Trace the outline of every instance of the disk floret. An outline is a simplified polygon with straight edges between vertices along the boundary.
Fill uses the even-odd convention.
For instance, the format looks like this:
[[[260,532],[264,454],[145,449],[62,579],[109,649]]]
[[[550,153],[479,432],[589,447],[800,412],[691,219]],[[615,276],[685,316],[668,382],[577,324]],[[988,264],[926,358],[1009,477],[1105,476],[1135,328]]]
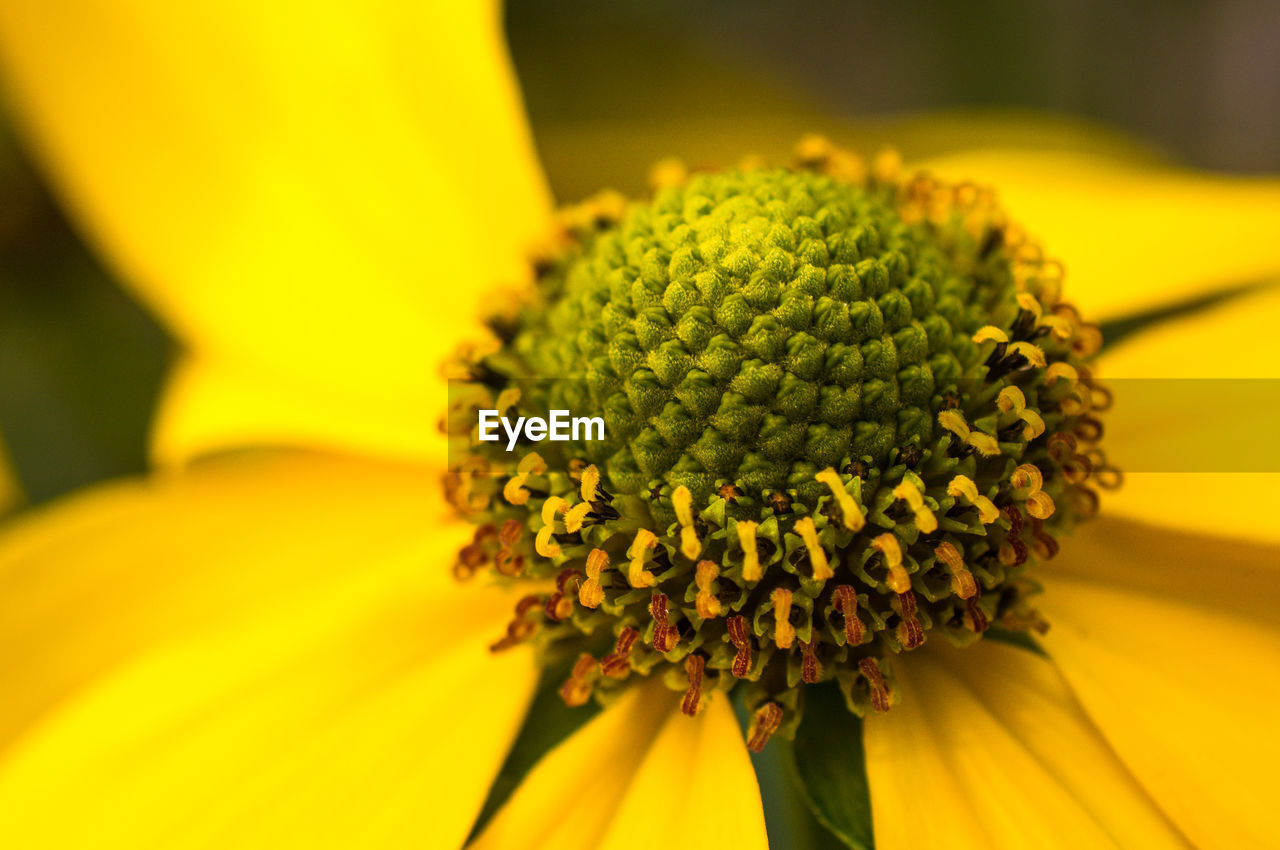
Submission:
[[[1034,563],[1054,557],[1064,530],[1096,510],[1101,428],[1095,413],[1110,401],[1085,364],[1101,343],[1099,332],[1061,299],[1062,268],[1007,220],[988,190],[917,174],[903,180],[891,153],[866,168],[855,156],[807,138],[790,168],[751,167],[687,175],[667,163],[652,199],[629,203],[611,194],[564,211],[552,247],[538,263],[538,286],[516,307],[491,318],[496,341],[459,357],[447,427],[455,443],[449,497],[477,528],[454,568],[462,579],[482,570],[530,589],[495,651],[531,640],[549,664],[568,655],[562,697],[571,705],[615,694],[629,679],[658,673],[684,693],[683,711],[696,715],[710,690],[743,686],[756,717],[751,746],[798,723],[805,684],[836,680],[854,713],[887,711],[895,699],[890,659],[938,637],[965,646],[992,629],[1036,629]],[[477,439],[477,411],[486,407],[514,418],[563,409],[604,419],[604,438],[507,446]]]

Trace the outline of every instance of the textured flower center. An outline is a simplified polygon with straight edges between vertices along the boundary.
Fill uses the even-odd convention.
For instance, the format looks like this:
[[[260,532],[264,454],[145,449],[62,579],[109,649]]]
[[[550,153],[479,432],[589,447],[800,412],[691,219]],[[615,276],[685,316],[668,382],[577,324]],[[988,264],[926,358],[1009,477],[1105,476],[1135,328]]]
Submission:
[[[497,650],[531,639],[545,659],[577,656],[560,693],[570,705],[608,696],[634,677],[660,674],[685,693],[684,711],[696,714],[708,689],[743,686],[756,718],[751,746],[799,722],[805,684],[836,680],[853,712],[887,711],[894,699],[890,658],[937,638],[969,645],[990,628],[1035,628],[1033,564],[1055,556],[1062,531],[1097,507],[1087,480],[1101,464],[1095,411],[1109,400],[1083,363],[1101,343],[1098,331],[1060,299],[1062,270],[1005,219],[989,192],[920,175],[901,181],[893,157],[881,157],[868,176],[858,159],[812,139],[801,143],[795,167],[676,175],[648,201],[628,203],[609,195],[564,212],[557,246],[539,265],[539,285],[526,301],[490,322],[500,342],[462,357],[447,427],[460,445],[449,481],[451,499],[478,527],[456,570],[464,578],[483,568],[530,589]],[[604,419],[604,438],[508,446],[477,439],[477,411],[493,407],[512,419],[563,410]]]

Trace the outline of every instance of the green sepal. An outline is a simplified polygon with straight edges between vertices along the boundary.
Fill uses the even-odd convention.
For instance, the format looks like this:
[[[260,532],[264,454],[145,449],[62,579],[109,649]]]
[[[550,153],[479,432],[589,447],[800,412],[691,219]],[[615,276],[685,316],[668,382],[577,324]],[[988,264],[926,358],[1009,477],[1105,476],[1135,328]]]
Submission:
[[[805,797],[816,818],[848,847],[854,850],[874,850],[871,806],[863,743],[863,721],[849,710],[836,682],[807,686],[804,695],[804,716],[791,746],[798,780]]]
[[[569,656],[544,668],[521,728],[498,774],[490,787],[489,793],[465,844],[469,844],[479,836],[493,817],[507,801],[542,757],[592,719],[600,712],[601,706],[593,700],[577,708],[566,706],[558,691],[570,674],[576,655]]]
[[[804,848],[808,850],[845,850],[846,845],[818,820],[810,806],[797,773],[793,743],[777,733],[770,739],[763,752],[750,754],[760,790],[769,846],[775,848]],[[751,713],[746,709],[743,698],[746,688],[734,688],[731,700],[745,736],[751,721]]]

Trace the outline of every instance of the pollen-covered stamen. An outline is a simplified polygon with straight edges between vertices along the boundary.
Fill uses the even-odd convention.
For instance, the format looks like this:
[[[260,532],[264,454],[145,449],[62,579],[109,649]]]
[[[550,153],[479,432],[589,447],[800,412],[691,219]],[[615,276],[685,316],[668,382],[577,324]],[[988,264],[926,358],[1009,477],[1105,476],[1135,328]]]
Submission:
[[[783,711],[776,703],[770,702],[760,707],[755,713],[748,730],[747,746],[750,751],[757,753],[762,752],[769,739],[780,727],[783,717]]]
[[[889,690],[876,659],[871,657],[865,657],[858,662],[858,669],[867,681],[870,693],[870,701],[873,708],[877,713],[883,713],[889,711],[891,703]]]
[[[555,530],[553,525],[545,525],[538,532],[535,538],[535,550],[538,555],[548,559],[554,559],[560,556],[562,552],[561,547],[554,541],[553,537]]]
[[[744,616],[736,615],[727,620],[726,625],[729,638],[736,651],[731,670],[732,674],[737,678],[745,678],[750,671],[752,660],[752,642],[749,634],[747,621]]]
[[[580,572],[573,568],[566,568],[557,576],[556,585],[556,590],[548,596],[544,608],[547,619],[554,621],[560,621],[569,617],[573,611],[573,598],[579,591]]]
[[[630,559],[628,579],[633,588],[649,587],[655,584],[655,578],[652,572],[644,568],[649,552],[657,546],[657,537],[651,530],[641,528],[637,532],[635,538],[627,554]]]
[[[585,466],[581,472],[580,497],[583,503],[593,503],[597,498],[601,481],[599,469],[594,464]]]
[[[777,588],[772,593],[770,598],[774,609],[775,627],[775,644],[780,649],[789,649],[795,641],[796,633],[794,628],[790,621],[793,598],[792,591],[784,588]]]
[[[695,581],[697,589],[696,604],[698,615],[704,619],[714,618],[720,615],[722,608],[721,604],[715,593],[715,582],[719,575],[719,566],[716,562],[709,560],[702,560],[697,563]]]
[[[650,603],[649,611],[654,623],[652,645],[656,651],[664,653],[671,651],[677,643],[679,635],[678,629],[668,623],[668,597],[661,593],[655,593]]]
[[[605,597],[601,583],[601,573],[609,564],[609,558],[605,551],[597,548],[592,550],[587,556],[585,570],[587,578],[579,588],[579,601],[585,608],[594,609],[598,607]]]
[[[604,656],[600,663],[601,672],[607,677],[617,679],[625,678],[631,670],[630,656],[640,634],[636,629],[630,626],[625,626],[619,634],[612,652]]]
[[[757,544],[757,533],[758,523],[751,521],[739,521],[736,525],[736,529],[743,556],[743,580],[749,582],[758,582],[762,577],[762,570],[759,558]]]
[[[936,516],[925,506],[923,494],[917,484],[909,479],[904,479],[893,491],[894,498],[907,502],[908,507],[912,510],[917,528],[924,534],[929,534],[937,530],[938,525]]]
[[[863,642],[865,631],[863,624],[857,615],[858,603],[856,592],[852,586],[842,585],[835,589],[833,599],[833,608],[842,615],[845,640],[847,646],[857,646]]]
[[[688,716],[696,716],[703,708],[702,693],[703,679],[706,659],[697,653],[688,656],[685,661],[685,672],[689,685],[681,704],[682,713]]]
[[[806,548],[812,568],[814,581],[825,581],[834,575],[829,563],[826,553],[819,539],[815,524],[811,517],[805,517],[795,522],[795,530],[800,536]]]
[[[974,343],[981,344],[989,341],[993,341],[1002,344],[1008,343],[1009,339],[1008,334],[1003,330],[995,326],[987,325],[978,330],[972,337]]]
[[[857,503],[847,491],[838,473],[832,467],[816,474],[814,479],[828,487],[841,512],[842,522],[847,529],[853,532],[861,531],[865,524],[865,519]]]

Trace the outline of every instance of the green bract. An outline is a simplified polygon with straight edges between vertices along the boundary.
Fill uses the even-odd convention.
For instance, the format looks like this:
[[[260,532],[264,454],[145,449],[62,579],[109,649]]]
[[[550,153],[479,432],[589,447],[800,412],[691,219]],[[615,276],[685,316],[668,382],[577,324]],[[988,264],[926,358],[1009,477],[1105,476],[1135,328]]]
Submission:
[[[1102,430],[1089,411],[1107,400],[1083,364],[1099,337],[1059,296],[1061,270],[1006,221],[988,192],[919,175],[901,182],[885,159],[868,179],[849,155],[809,141],[798,167],[699,173],[661,189],[646,203],[606,197],[565,212],[555,249],[539,265],[538,285],[521,304],[491,320],[499,343],[464,359],[448,425],[456,441],[450,496],[477,525],[475,540],[459,555],[461,576],[486,566],[508,582],[535,582],[499,648],[533,639],[547,658],[566,652],[582,653],[561,693],[570,704],[611,694],[631,676],[664,672],[696,713],[705,689],[745,684],[757,718],[752,745],[798,722],[804,684],[836,679],[851,711],[887,710],[893,699],[889,658],[937,636],[966,645],[990,627],[1033,628],[1031,565],[1056,553],[1059,532],[1096,503],[1085,482],[1102,457],[1089,447]],[[476,439],[477,411],[486,407],[512,418],[561,410],[605,420],[605,438],[507,446]]]

